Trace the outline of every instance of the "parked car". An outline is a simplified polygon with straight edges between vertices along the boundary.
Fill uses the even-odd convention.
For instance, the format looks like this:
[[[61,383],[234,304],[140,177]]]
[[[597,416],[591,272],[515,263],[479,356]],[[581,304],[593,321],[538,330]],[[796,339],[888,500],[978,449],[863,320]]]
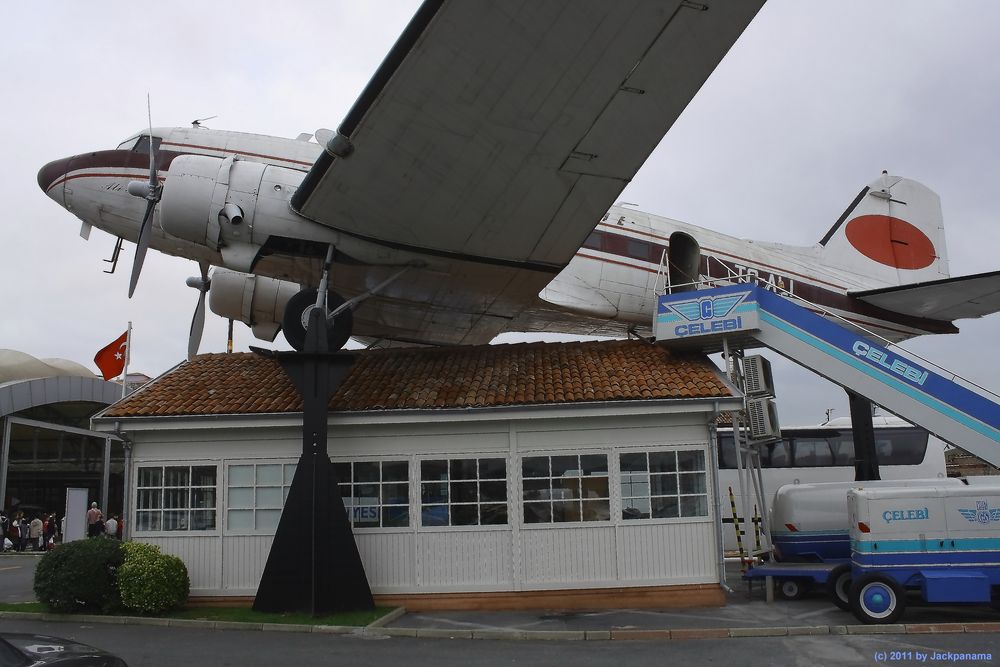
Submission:
[[[97,648],[67,639],[42,635],[19,633],[0,633],[0,667],[21,667],[51,665],[62,667],[128,667],[126,662],[117,656]]]

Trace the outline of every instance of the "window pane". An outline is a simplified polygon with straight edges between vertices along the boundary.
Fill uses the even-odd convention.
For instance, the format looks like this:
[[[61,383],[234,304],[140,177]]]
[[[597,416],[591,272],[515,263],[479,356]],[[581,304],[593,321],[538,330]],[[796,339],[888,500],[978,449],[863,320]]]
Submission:
[[[523,507],[525,524],[538,523],[547,523],[552,521],[551,506],[549,502],[524,502]]]
[[[422,507],[421,516],[421,522],[423,526],[445,526],[449,525],[448,510],[448,505],[426,505]]]
[[[605,499],[603,500],[586,500],[582,501],[582,519],[585,521],[605,521],[610,519],[610,515],[609,500]]]
[[[643,472],[647,470],[646,453],[624,453],[620,455],[619,462],[622,473],[631,472]]]
[[[537,477],[545,477],[549,476],[549,461],[548,457],[527,457],[522,459],[522,474],[524,478]]]
[[[136,516],[137,530],[142,531],[150,531],[161,530],[160,513],[159,511],[151,512],[145,512],[139,511]]]
[[[404,482],[408,481],[408,463],[405,461],[391,461],[382,463],[382,481]]]
[[[505,481],[489,481],[485,482],[480,482],[480,502],[494,501],[505,502],[507,498],[507,490]]]
[[[380,482],[380,464],[377,462],[354,462],[354,483],[363,482]]]
[[[162,529],[167,531],[172,530],[187,530],[188,510],[169,510],[163,512],[163,522]]]
[[[679,516],[679,509],[677,497],[665,497],[663,498],[653,498],[651,502],[653,518],[675,518]]]
[[[479,479],[506,479],[506,460],[501,458],[491,458],[489,459],[479,459]]]
[[[353,488],[353,496],[364,504],[377,505],[379,501],[380,495],[379,484],[356,484]]]
[[[233,465],[229,467],[229,476],[228,483],[230,487],[239,486],[253,486],[254,482],[254,466],[250,465]]]
[[[468,505],[451,505],[451,525],[457,526],[462,525],[478,525],[478,505],[474,504]]]
[[[380,522],[380,510],[379,506],[366,503],[353,507],[351,515],[355,527],[378,527]]]
[[[256,484],[259,486],[280,486],[283,480],[283,476],[280,464],[263,464],[256,467]]]
[[[405,483],[397,483],[393,484],[382,484],[382,504],[408,504],[409,500],[409,485]]]
[[[448,484],[443,482],[436,482],[434,483],[423,483],[421,486],[421,499],[422,503],[446,503],[448,500]]]
[[[679,475],[680,494],[702,494],[706,492],[705,473],[690,473]]]
[[[191,490],[191,508],[214,508],[216,504],[214,488],[197,488]]]
[[[162,468],[158,467],[141,467],[139,470],[139,474],[138,487],[157,487],[162,485]]]
[[[182,489],[168,488],[164,490],[164,508],[185,508],[189,507],[188,501],[189,493],[189,489],[185,488]]]
[[[552,477],[573,476],[580,476],[580,470],[579,461],[577,456],[551,456]]]
[[[421,462],[421,480],[446,480],[448,473],[448,462],[444,460],[426,460]]]
[[[576,477],[567,478],[552,479],[552,498],[555,500],[566,500],[580,497],[580,478]]]
[[[705,471],[705,459],[704,452],[699,450],[677,451],[678,470],[683,471]]]
[[[675,472],[677,469],[677,463],[676,452],[653,452],[649,453],[651,472]]]
[[[253,510],[229,510],[228,515],[228,529],[231,531],[248,531],[253,530]]]
[[[164,486],[172,487],[189,486],[189,478],[190,469],[187,467],[166,467],[164,473]]]
[[[451,496],[451,502],[455,503],[464,502],[478,502],[477,482],[452,482],[450,486]]]
[[[261,531],[275,531],[279,522],[281,510],[258,510],[255,514],[254,529]]]
[[[450,479],[455,480],[474,480],[477,476],[477,468],[475,459],[457,459],[450,461]]]
[[[580,459],[582,471],[585,476],[598,475],[602,475],[606,476],[608,474],[607,455],[582,455]]]
[[[409,527],[409,507],[382,507],[382,525],[386,527]]]
[[[216,466],[199,466],[192,468],[192,486],[216,486]]]
[[[147,490],[139,490],[137,496],[137,509],[157,509],[161,508],[162,492],[160,489],[149,489]]]
[[[621,478],[621,495],[623,498],[648,496],[650,488],[649,485],[649,475],[642,473],[638,474],[623,474]]]
[[[703,516],[707,516],[707,496],[682,496],[680,499],[681,516],[688,517]]]
[[[626,520],[643,519],[650,518],[650,502],[648,498],[623,498],[622,503],[622,518]]]
[[[580,503],[576,501],[557,501],[552,503],[553,509],[553,520],[556,522],[573,522],[581,520],[580,507]]]
[[[291,485],[293,480],[297,464],[285,464],[283,467],[283,485]]]
[[[651,476],[651,495],[657,496],[662,495],[674,495],[678,493],[677,479],[677,475],[673,474],[659,474]]]
[[[581,479],[582,489],[582,498],[609,498],[609,485],[607,477],[594,477],[586,478]]]
[[[548,479],[525,479],[523,482],[523,496],[524,500],[550,500],[550,483]]]
[[[480,506],[480,525],[503,525],[507,524],[507,508],[506,504],[484,504]]]
[[[214,509],[212,510],[193,510],[191,513],[191,530],[215,530],[215,518],[216,514]]]
[[[282,492],[280,487],[257,487],[255,490],[255,508],[281,509],[283,505],[282,500]]]

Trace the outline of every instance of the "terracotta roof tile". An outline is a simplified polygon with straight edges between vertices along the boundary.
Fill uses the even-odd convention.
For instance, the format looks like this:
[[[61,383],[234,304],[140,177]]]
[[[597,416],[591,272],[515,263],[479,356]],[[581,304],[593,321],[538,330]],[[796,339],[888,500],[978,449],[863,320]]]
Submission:
[[[681,355],[637,340],[561,343],[537,343],[445,348],[411,348],[346,352],[356,358],[351,371],[330,402],[331,410],[356,411],[490,407],[572,402],[725,397],[733,395],[717,369],[702,355]],[[184,363],[105,411],[106,417],[175,416],[206,414],[256,414],[300,412],[303,408],[297,392],[276,361],[251,353],[202,355]]]

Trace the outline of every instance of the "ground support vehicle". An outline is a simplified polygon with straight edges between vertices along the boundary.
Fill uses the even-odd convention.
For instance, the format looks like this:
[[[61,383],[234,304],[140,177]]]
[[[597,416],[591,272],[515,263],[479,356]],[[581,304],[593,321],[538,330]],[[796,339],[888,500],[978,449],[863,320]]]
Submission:
[[[904,614],[908,595],[918,595],[924,602],[954,604],[995,603],[1000,592],[1000,485],[976,484],[972,485],[898,488],[859,488],[848,491],[848,508],[852,554],[852,582],[849,597],[851,611],[864,623],[894,623]]]

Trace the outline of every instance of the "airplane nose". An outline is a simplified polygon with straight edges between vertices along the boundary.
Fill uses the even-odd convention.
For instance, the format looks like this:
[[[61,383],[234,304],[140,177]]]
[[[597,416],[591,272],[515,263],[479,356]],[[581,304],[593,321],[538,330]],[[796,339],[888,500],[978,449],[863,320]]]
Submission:
[[[38,173],[37,178],[38,185],[45,194],[61,203],[62,195],[62,187],[53,188],[54,185],[58,185],[58,181],[68,172],[72,158],[62,158],[48,163],[41,168]]]

